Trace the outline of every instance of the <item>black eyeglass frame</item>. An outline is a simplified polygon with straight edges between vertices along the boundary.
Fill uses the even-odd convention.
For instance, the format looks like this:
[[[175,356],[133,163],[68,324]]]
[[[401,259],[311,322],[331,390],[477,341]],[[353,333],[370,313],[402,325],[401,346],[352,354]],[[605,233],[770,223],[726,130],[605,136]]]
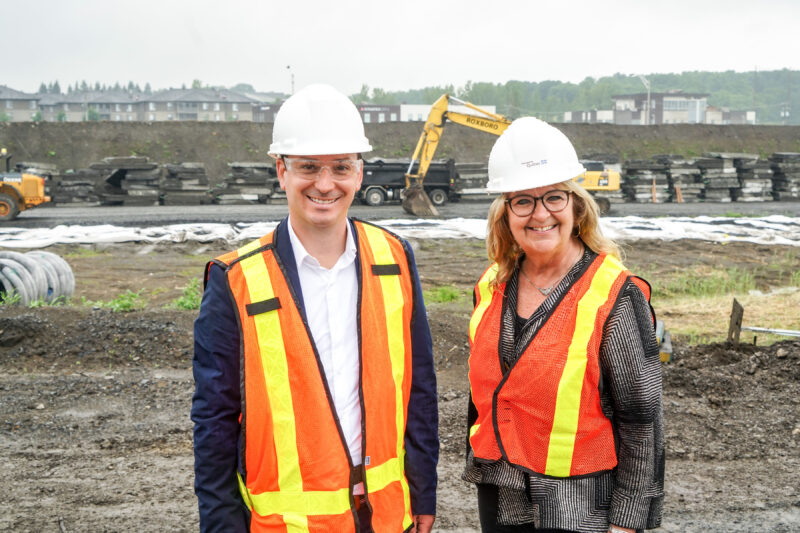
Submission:
[[[505,201],[509,208],[515,215],[520,217],[529,216],[535,212],[537,205],[537,201],[540,201],[547,211],[551,213],[557,213],[563,211],[569,204],[570,195],[574,192],[569,190],[551,190],[539,197],[525,194],[518,195],[507,199]],[[562,208],[555,211],[549,208],[544,200],[544,198],[554,193],[562,193],[567,195],[567,200]],[[511,202],[522,197],[533,200],[533,206],[529,213],[525,214],[518,214],[514,209]]]

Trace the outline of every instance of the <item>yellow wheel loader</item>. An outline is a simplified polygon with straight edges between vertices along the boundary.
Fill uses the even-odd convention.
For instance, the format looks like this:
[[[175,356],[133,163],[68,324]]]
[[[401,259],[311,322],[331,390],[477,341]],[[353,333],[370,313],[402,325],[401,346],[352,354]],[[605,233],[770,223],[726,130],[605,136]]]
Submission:
[[[20,212],[50,201],[50,197],[45,195],[45,178],[25,171],[21,172],[11,172],[10,167],[11,156],[4,147],[0,152],[0,160],[5,160],[5,173],[0,172],[0,221],[9,221],[15,219]]]

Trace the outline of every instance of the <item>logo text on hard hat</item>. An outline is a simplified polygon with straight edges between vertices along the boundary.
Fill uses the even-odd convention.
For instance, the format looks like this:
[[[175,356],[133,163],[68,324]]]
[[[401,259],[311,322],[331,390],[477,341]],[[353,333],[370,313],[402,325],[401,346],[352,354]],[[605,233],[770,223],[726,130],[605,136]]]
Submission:
[[[543,160],[529,161],[525,161],[521,163],[521,164],[527,168],[529,168],[533,167],[547,164],[547,160],[545,159],[541,159]]]

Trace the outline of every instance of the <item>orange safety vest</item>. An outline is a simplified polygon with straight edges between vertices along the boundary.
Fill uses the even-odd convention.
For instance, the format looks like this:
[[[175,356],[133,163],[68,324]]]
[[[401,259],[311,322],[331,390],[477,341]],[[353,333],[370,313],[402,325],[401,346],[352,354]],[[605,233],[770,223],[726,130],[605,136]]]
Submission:
[[[313,341],[274,249],[273,232],[215,260],[224,267],[238,315],[243,349],[241,374],[243,387],[241,424],[244,446],[239,482],[241,495],[251,511],[250,529],[254,532],[354,532],[358,521],[351,488],[358,479],[363,479],[375,532],[395,533],[407,529],[412,524],[409,489],[404,470],[404,439],[411,380],[411,328],[413,303],[412,281],[405,249],[398,238],[375,226],[355,221],[361,273],[358,315],[359,319],[363,445],[362,465],[352,470],[348,451]]]
[[[563,297],[519,358],[507,372],[503,372],[499,343],[505,283],[492,292],[489,284],[497,275],[497,264],[490,266],[476,285],[476,304],[470,323],[470,343],[469,378],[473,402],[479,416],[470,430],[470,442],[476,459],[494,461],[501,458],[531,473],[555,477],[581,476],[613,469],[617,463],[612,425],[602,411],[598,385],[600,380],[599,352],[604,325],[626,280],[633,279],[649,299],[649,287],[643,279],[633,277],[616,257],[600,254]]]

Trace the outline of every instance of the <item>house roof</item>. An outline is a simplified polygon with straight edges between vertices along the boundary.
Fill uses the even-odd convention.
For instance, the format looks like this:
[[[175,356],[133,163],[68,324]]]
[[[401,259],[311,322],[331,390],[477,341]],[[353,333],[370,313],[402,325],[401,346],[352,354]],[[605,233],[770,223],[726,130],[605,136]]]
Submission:
[[[157,92],[151,95],[142,97],[142,101],[151,102],[168,102],[207,103],[220,102],[245,103],[255,103],[257,101],[240,93],[226,89],[200,88],[202,89],[169,89]]]
[[[26,93],[12,89],[4,85],[0,85],[0,99],[5,100],[38,100],[40,95]]]

